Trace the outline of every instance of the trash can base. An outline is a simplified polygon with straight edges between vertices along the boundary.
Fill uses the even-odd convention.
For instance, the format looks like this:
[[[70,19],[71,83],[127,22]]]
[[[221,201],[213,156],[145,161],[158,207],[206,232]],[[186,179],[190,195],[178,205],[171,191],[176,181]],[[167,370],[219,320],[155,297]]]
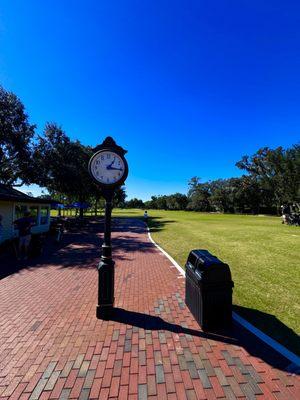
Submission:
[[[109,320],[112,315],[113,311],[114,310],[113,305],[107,305],[103,306],[98,305],[96,308],[96,317],[99,319],[105,320]]]

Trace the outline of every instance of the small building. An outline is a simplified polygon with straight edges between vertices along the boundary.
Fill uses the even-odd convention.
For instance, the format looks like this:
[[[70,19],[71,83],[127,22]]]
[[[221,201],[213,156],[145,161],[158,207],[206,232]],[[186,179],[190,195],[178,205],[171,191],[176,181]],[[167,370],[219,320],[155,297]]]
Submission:
[[[0,236],[0,243],[18,236],[18,230],[15,229],[13,222],[17,219],[23,217],[25,211],[30,211],[32,217],[35,221],[35,224],[32,228],[32,233],[35,234],[47,232],[50,226],[50,208],[52,201],[48,199],[40,199],[29,196],[7,185],[0,184],[0,214],[2,217],[3,233],[1,238]]]

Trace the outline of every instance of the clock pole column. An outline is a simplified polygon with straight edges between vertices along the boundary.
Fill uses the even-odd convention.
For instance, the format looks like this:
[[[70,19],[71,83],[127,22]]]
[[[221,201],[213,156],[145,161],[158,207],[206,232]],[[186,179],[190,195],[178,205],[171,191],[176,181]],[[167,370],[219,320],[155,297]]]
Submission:
[[[102,253],[100,262],[98,266],[98,294],[97,317],[102,319],[108,318],[112,311],[114,303],[114,262],[112,258],[111,237],[111,222],[112,202],[114,190],[106,190],[102,193],[106,201],[105,206],[105,218],[104,241],[102,245]]]

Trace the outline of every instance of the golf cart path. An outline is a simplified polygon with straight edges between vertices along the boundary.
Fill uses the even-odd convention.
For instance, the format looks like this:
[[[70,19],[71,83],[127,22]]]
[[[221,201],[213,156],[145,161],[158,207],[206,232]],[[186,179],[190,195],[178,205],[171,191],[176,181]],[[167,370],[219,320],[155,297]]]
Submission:
[[[97,320],[95,315],[97,298],[97,273],[96,266],[99,261],[103,224],[93,221],[82,232],[65,234],[64,245],[54,253],[46,255],[39,260],[37,265],[22,269],[0,281],[0,399],[161,399],[241,399],[299,399],[300,387],[299,376],[286,372],[289,362],[240,326],[234,324],[231,330],[217,333],[203,333],[184,303],[184,278],[163,254],[150,241],[143,223],[134,219],[117,219],[113,225],[113,247],[116,264],[115,289],[115,303],[116,311],[111,321]]]

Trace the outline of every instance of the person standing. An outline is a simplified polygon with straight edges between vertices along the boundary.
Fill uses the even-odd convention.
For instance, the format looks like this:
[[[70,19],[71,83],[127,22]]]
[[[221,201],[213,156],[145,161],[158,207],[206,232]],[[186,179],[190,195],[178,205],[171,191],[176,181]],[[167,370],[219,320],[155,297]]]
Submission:
[[[289,205],[286,204],[281,206],[282,218],[282,224],[287,224],[289,223],[290,215],[290,209]]]
[[[19,242],[18,255],[18,259],[20,259],[22,254],[22,249],[23,251],[25,261],[28,257],[28,251],[31,239],[31,229],[34,224],[34,223],[29,211],[26,211],[23,217],[18,219],[14,221],[14,226],[18,229],[19,233]]]
[[[144,221],[147,225],[148,219],[148,214],[146,210],[144,213]]]

